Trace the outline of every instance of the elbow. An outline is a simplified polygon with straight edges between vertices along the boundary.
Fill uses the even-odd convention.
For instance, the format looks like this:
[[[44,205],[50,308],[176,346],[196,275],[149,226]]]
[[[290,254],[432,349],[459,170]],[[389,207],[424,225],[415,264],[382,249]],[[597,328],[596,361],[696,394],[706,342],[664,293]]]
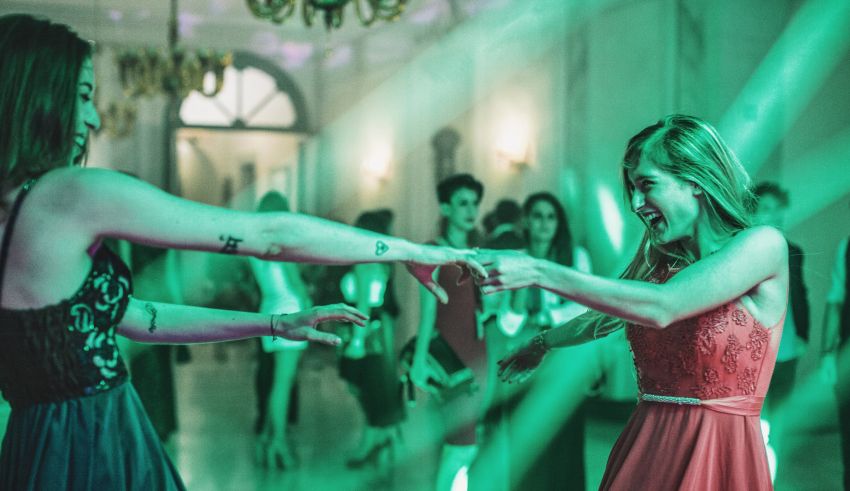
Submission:
[[[666,329],[678,320],[678,317],[673,307],[668,305],[662,300],[648,308],[646,325],[651,328],[661,330]]]

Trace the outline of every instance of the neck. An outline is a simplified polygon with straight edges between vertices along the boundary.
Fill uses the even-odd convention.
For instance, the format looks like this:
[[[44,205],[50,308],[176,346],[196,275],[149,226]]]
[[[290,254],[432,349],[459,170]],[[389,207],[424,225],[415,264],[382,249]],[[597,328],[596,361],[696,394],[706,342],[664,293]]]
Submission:
[[[712,254],[721,248],[729,239],[731,235],[716,230],[712,227],[707,218],[703,215],[695,227],[695,231],[693,236],[683,241],[684,248],[690,252],[697,260]]]
[[[548,241],[544,241],[540,240],[536,241],[532,239],[529,245],[528,251],[530,255],[536,258],[544,258],[548,255],[551,243]]]
[[[453,247],[458,248],[468,248],[468,233],[465,231],[449,223],[446,228],[445,237],[446,241]]]

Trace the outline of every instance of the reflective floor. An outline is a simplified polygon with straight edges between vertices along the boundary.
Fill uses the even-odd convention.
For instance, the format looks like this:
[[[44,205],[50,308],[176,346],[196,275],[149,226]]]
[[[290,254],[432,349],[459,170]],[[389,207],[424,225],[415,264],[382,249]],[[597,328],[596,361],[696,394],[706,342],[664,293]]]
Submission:
[[[299,461],[295,469],[267,471],[255,465],[253,455],[254,444],[253,343],[241,342],[220,347],[205,345],[191,347],[192,362],[176,367],[176,378],[179,430],[168,447],[189,489],[194,491],[293,490],[315,491],[334,490],[391,490],[408,491],[431,490],[437,461],[435,434],[439,434],[439,422],[424,402],[411,410],[403,428],[404,450],[396,456],[395,471],[391,474],[368,468],[350,471],[344,464],[347,454],[356,446],[362,419],[354,400],[337,374],[333,351],[313,346],[303,357],[299,380],[299,420],[290,432]],[[841,462],[832,391],[811,383],[804,385],[809,390],[798,390],[798,403],[787,411],[788,429],[784,435],[776,483],[776,490],[840,490]],[[588,408],[586,434],[587,489],[597,489],[609,451],[623,424],[623,408],[596,405]],[[4,428],[9,406],[0,405],[0,428]]]
[[[332,351],[314,347],[305,354],[299,378],[299,421],[292,429],[293,442],[300,462],[294,470],[267,471],[254,466],[252,454],[254,442],[252,430],[254,410],[252,367],[253,343],[232,343],[225,348],[227,361],[216,359],[224,352],[211,345],[192,347],[192,362],[176,368],[180,429],[172,445],[176,462],[190,490],[380,490],[432,490],[437,457],[431,436],[439,425],[425,404],[412,408],[403,430],[406,451],[398,455],[394,476],[382,475],[373,469],[348,470],[344,463],[347,454],[356,444],[362,420],[354,400],[337,374]],[[813,490],[840,489],[841,467],[833,401],[826,396],[830,391],[817,390],[822,399],[808,397],[810,419],[795,413],[794,431],[786,431],[776,484],[778,490]],[[586,411],[589,417],[586,432],[587,489],[596,489],[603,472],[608,453],[624,423],[620,412],[597,406]]]

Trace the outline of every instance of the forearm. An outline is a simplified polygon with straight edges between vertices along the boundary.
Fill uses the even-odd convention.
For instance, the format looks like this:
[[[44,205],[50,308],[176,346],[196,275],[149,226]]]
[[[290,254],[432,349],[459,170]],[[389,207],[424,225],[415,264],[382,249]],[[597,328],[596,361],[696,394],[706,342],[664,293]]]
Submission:
[[[622,321],[602,315],[599,312],[589,311],[555,328],[550,329],[538,335],[542,337],[543,343],[546,349],[550,349],[577,345],[592,341],[601,337],[603,337],[613,331],[610,329],[601,329],[613,323]]]
[[[264,259],[315,263],[322,264],[353,264],[367,262],[380,262],[407,261],[420,256],[428,247],[402,239],[376,233],[311,216],[292,213],[278,213],[274,214],[261,214],[256,221],[256,238],[252,241],[258,243],[259,255]]]
[[[823,331],[821,351],[825,353],[833,351],[837,349],[839,344],[840,316],[842,305],[838,303],[828,302],[826,306],[823,324]]]
[[[675,316],[667,306],[665,300],[667,296],[663,291],[663,285],[641,281],[604,278],[579,272],[571,268],[548,261],[538,260],[532,269],[533,279],[535,285],[572,300],[599,312],[645,326],[660,328],[665,327],[675,320]]]
[[[420,287],[420,315],[414,357],[414,364],[423,362],[429,349],[430,343],[435,327],[436,309],[436,302],[433,297],[426,291]]]
[[[131,298],[131,302],[117,332],[134,341],[146,343],[169,344],[182,344],[234,340],[271,334],[272,315],[246,312],[231,311],[147,301]]]

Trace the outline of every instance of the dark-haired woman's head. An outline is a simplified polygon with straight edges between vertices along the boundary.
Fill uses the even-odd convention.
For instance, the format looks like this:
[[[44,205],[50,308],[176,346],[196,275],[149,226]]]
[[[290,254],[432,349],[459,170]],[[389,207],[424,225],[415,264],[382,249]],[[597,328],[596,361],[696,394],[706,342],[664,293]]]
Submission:
[[[263,195],[257,206],[257,212],[286,212],[290,211],[290,208],[288,200],[284,195],[276,191],[269,191]]]
[[[374,232],[382,234],[390,234],[394,214],[391,210],[384,208],[363,212],[356,220],[354,225],[357,227]]]
[[[92,46],[64,25],[24,15],[7,15],[0,18],[0,113],[3,123],[0,127],[0,182],[9,187],[53,168],[83,163],[85,156],[89,132],[98,128],[100,123],[92,100],[95,87],[92,59]]]
[[[546,192],[541,192],[530,195],[523,204],[523,213],[525,224],[525,239],[527,244],[548,244],[546,257],[561,264],[572,265],[572,238],[565,210],[559,201],[553,194]]]

